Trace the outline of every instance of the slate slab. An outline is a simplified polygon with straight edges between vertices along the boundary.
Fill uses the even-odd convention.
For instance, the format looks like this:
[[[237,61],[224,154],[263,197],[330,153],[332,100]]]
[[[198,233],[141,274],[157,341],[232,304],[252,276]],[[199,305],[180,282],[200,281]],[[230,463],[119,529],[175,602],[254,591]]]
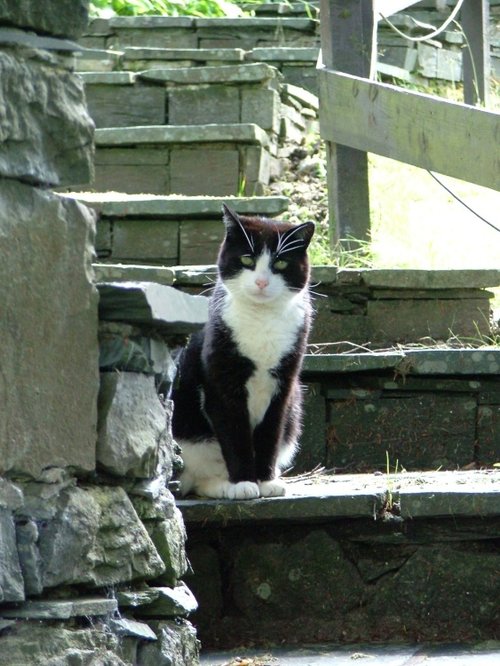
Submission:
[[[0,279],[3,285],[0,336],[3,342],[0,400],[3,408],[0,412],[0,473],[10,470],[36,477],[47,467],[70,467],[77,470],[92,470],[95,466],[95,439],[98,349],[97,344],[97,293],[93,284],[91,262],[93,255],[94,225],[93,214],[78,202],[5,179],[0,181],[0,256]],[[20,387],[33,387],[29,395]]]
[[[124,194],[120,192],[90,193],[86,192],[70,195],[92,208],[105,217],[159,217],[169,219],[213,218],[218,216],[222,222],[222,204],[225,203],[240,214],[259,214],[273,217],[285,211],[288,207],[289,199],[283,196],[269,197],[243,197],[221,196],[206,197],[202,196],[185,197],[177,195],[173,196],[155,196],[148,194]]]
[[[180,619],[147,623],[155,630],[158,641],[140,645],[138,649],[138,662],[143,666],[157,666],[161,664],[175,664],[175,666],[193,666],[199,663],[200,644],[196,636],[196,630],[186,619]]]
[[[197,609],[198,605],[194,596],[187,586],[183,583],[179,583],[178,585],[172,588],[168,587],[161,587],[155,588],[158,593],[158,597],[150,605],[137,607],[136,611],[137,615],[144,617],[176,617],[174,616],[186,617]]]
[[[128,146],[136,144],[185,144],[208,143],[243,143],[258,144],[264,147],[269,147],[270,142],[266,133],[255,124],[229,124],[216,125],[186,125],[114,128],[97,129],[95,133],[95,142],[97,147],[112,146]]]
[[[139,79],[160,83],[171,83],[195,85],[200,84],[223,83],[227,85],[251,82],[260,82],[279,78],[279,74],[275,68],[263,63],[247,63],[239,65],[225,65],[190,68],[171,68],[147,70],[138,74]]]
[[[24,585],[24,581],[17,551],[16,534],[14,522],[12,513],[6,509],[0,508],[0,602],[20,601],[25,598]]]
[[[75,617],[91,617],[107,615],[116,611],[118,607],[115,599],[108,599],[100,597],[80,597],[73,600],[31,600],[19,605],[14,608],[4,609],[0,612],[4,618],[30,619],[45,620],[49,619],[66,620]]]
[[[59,67],[51,66],[36,58],[24,59],[13,49],[4,49],[0,54],[0,65],[2,72],[0,80],[0,97],[4,100],[0,112],[2,131],[2,140],[0,144],[0,176],[15,178],[27,182],[49,186],[66,186],[89,183],[92,176],[92,146],[94,125],[87,111],[82,83],[78,76]],[[31,7],[34,3],[25,3],[22,5]]]
[[[386,369],[394,369],[403,375],[496,375],[500,370],[500,349],[495,346],[475,349],[429,349],[396,351],[384,352],[306,355],[304,362],[304,373],[339,373]]]
[[[14,25],[24,29],[30,29],[40,33],[74,38],[83,33],[87,26],[88,20],[88,0],[46,0],[42,3],[34,2],[20,2],[16,0],[0,0],[0,19],[3,24]]]
[[[164,571],[163,563],[123,488],[107,486],[69,487],[52,499],[56,514],[41,526],[38,545],[42,562],[43,584],[45,588],[63,585],[88,584],[96,587],[154,578]]]
[[[168,333],[183,333],[193,331],[200,327],[206,322],[208,314],[208,300],[202,296],[192,296],[188,294],[184,294],[173,288],[153,283],[130,282],[98,283],[98,288],[100,296],[99,313],[100,318],[109,321],[119,321],[156,327]]]
[[[111,474],[121,477],[152,478],[160,460],[160,450],[168,445],[166,413],[159,399],[155,386],[154,377],[135,372],[115,372],[101,373],[101,384],[98,401],[99,415],[98,421],[96,459],[99,466]]]
[[[386,475],[363,474],[317,475],[302,481],[288,480],[287,485],[287,495],[277,498],[263,498],[247,501],[195,499],[181,499],[177,501],[189,531],[191,526],[263,523],[270,521],[305,521],[311,519],[359,518],[364,517],[373,520],[382,505],[389,487],[399,498],[402,516],[410,518],[441,516],[500,516],[500,471],[487,471],[411,472]]]

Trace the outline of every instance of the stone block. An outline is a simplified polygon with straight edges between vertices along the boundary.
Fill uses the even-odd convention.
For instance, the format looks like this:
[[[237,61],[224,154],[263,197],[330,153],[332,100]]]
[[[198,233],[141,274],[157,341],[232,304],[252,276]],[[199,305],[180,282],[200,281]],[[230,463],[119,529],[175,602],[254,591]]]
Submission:
[[[259,214],[272,217],[284,212],[288,206],[288,198],[283,196],[271,197],[206,197],[198,196],[190,197],[142,195],[127,195],[120,192],[109,192],[105,193],[82,193],[73,196],[95,210],[104,218],[127,217],[149,217],[176,220],[197,218],[222,220],[222,203],[229,204],[238,214],[254,215]]]
[[[220,221],[208,221],[210,220],[196,221],[182,221],[180,228],[180,265],[197,265],[210,263],[216,260],[219,248],[224,236],[224,228]]]
[[[258,544],[247,539],[240,544],[234,556],[230,588],[236,608],[251,622],[262,623],[264,617],[270,621],[290,619],[297,615],[320,618],[338,612],[339,607],[345,613],[359,606],[363,597],[363,583],[354,565],[344,555],[338,543],[325,531],[319,529],[309,533],[306,537],[293,542],[268,540]]]
[[[208,299],[202,296],[195,296],[184,294],[172,287],[151,283],[132,282],[118,283],[102,283],[98,285],[100,297],[99,311],[101,319],[108,321],[116,321],[153,326],[167,333],[191,332],[202,326],[206,321],[208,314]]]
[[[43,589],[42,572],[42,564],[37,544],[39,535],[38,526],[35,520],[24,518],[16,522],[16,537],[18,554],[24,581],[24,587],[27,596],[42,594]]]
[[[466,549],[464,542],[453,543],[421,545],[397,571],[381,578],[376,586],[375,593],[367,607],[372,626],[378,624],[383,616],[386,631],[395,623],[410,635],[421,634],[424,630],[428,637],[443,635],[458,637],[463,634],[463,627],[475,627],[487,632],[498,624],[498,595],[500,591],[498,576],[498,554],[484,544],[476,550],[472,548]],[[450,600],[454,609],[450,613]]]
[[[489,330],[489,304],[487,299],[446,300],[436,299],[428,300],[417,300],[369,301],[367,305],[367,315],[371,332],[370,340],[377,344],[392,344],[396,342],[410,342],[429,336],[435,340],[448,340],[452,335],[476,338],[481,334],[487,334]]]
[[[240,162],[240,154],[237,146],[208,147],[202,144],[195,148],[187,148],[173,149],[171,153],[170,176],[170,192],[179,194],[192,195],[237,195],[240,189],[240,173],[244,166]]]
[[[135,85],[111,85],[85,84],[85,90],[89,112],[97,127],[103,128],[108,127],[124,127],[138,125],[160,125],[166,122],[165,114],[166,94],[165,89],[159,86]]]
[[[280,121],[280,97],[278,91],[255,86],[250,87],[248,86],[241,90],[241,122],[246,123],[254,123],[267,131],[272,132],[277,135],[279,133]]]
[[[185,617],[195,611],[198,606],[197,602],[189,588],[184,583],[180,583],[173,588],[167,587],[158,587],[154,588],[158,593],[158,597],[149,605],[141,606],[136,609],[136,615],[143,617],[160,617],[164,618]]]
[[[474,399],[464,395],[452,396],[416,394],[404,398],[356,399],[332,402],[329,406],[329,425],[327,429],[327,466],[353,469],[360,471],[385,470],[387,450],[392,466],[398,460],[401,467],[411,470],[446,468],[455,469],[471,462],[474,457],[477,405]]]
[[[87,112],[82,82],[77,75],[33,58],[26,59],[15,49],[6,48],[0,52],[0,97],[3,101],[0,110],[1,140],[0,145],[0,176],[17,179],[36,184],[51,186],[67,186],[88,183],[92,176],[93,140],[93,124]],[[23,6],[31,6],[35,3],[24,3]]]
[[[97,148],[95,159],[95,175],[92,188],[104,191],[112,191],[131,194],[146,192],[153,194],[166,194],[169,190],[169,175],[168,171],[169,151],[158,148],[137,148],[133,149]]]
[[[159,462],[160,449],[166,445],[167,428],[166,415],[155,388],[154,378],[141,373],[116,371],[101,374],[101,384],[98,403],[98,431],[96,456],[98,465],[107,472],[121,477],[130,476],[140,478],[152,478]]]
[[[175,664],[175,666],[198,666],[199,660],[200,644],[196,637],[196,632],[193,626],[186,620],[174,620],[149,623],[157,635],[158,641],[140,645],[138,651],[137,666],[168,666]]]
[[[174,281],[175,273],[174,269],[158,265],[136,264],[106,263],[94,263],[93,265],[96,281],[97,282],[132,281],[154,282],[168,286],[172,286]]]
[[[207,123],[224,123],[257,122],[252,120],[241,121],[239,89],[225,84],[213,84],[209,86],[173,86],[168,89],[168,123],[174,125],[195,125]]]
[[[42,3],[36,2],[19,2],[19,0],[0,0],[0,22],[4,25],[10,25],[32,30],[39,33],[63,37],[70,37],[75,38],[82,34],[87,27],[88,19],[88,0],[46,0]]]
[[[157,579],[158,583],[172,587],[175,586],[188,569],[188,564],[185,551],[186,532],[180,511],[175,507],[172,516],[166,520],[158,521],[145,521],[145,525],[152,540],[166,567],[165,572]]]
[[[492,404],[490,405],[479,405],[478,410],[478,427],[477,434],[478,458],[479,462],[488,466],[492,464],[500,462],[500,404]]]
[[[30,600],[11,609],[3,609],[2,616],[8,618],[26,619],[51,620],[66,620],[75,617],[92,617],[105,616],[114,612],[118,609],[116,600],[99,597],[91,597],[89,598],[82,597],[72,600]]]
[[[41,526],[38,544],[42,562],[44,588],[62,585],[85,584],[93,586],[106,586],[142,579],[154,578],[164,571],[163,563],[124,490],[119,487],[69,487],[53,499],[56,511],[55,516]]]
[[[95,467],[96,400],[98,388],[97,293],[93,284],[91,262],[93,255],[94,221],[90,211],[72,199],[68,199],[9,180],[0,180],[0,256],[0,277],[3,287],[0,333],[3,344],[0,392],[0,473],[9,471],[36,476],[48,467],[68,467],[87,472]]]
[[[152,27],[138,28],[126,28],[121,26],[114,29],[114,35],[108,39],[106,43],[107,48],[121,48],[130,47],[153,48],[163,48],[167,43],[170,48],[194,48],[198,47],[196,34],[189,29],[177,28],[167,28],[165,29]],[[146,17],[132,17],[135,18],[148,18]],[[133,18],[131,17],[122,17],[125,18]]]
[[[122,652],[118,638],[104,625],[94,621],[92,628],[78,629],[46,622],[22,620],[15,623],[9,632],[5,632],[0,639],[1,648],[0,653],[0,666],[36,666],[41,663],[49,665],[68,666],[75,664],[82,666],[88,666],[98,663],[108,666],[128,666],[118,655]]]
[[[0,508],[0,602],[8,602],[21,601],[25,598],[24,581],[17,551],[16,536],[16,532],[12,513],[6,509]]]
[[[179,226],[176,222],[168,223],[164,221],[151,219],[146,220],[134,219],[124,220],[115,219],[113,223],[113,232],[111,256],[113,260],[137,261],[137,263],[146,260],[151,263],[160,263],[164,265],[175,265],[179,263]]]

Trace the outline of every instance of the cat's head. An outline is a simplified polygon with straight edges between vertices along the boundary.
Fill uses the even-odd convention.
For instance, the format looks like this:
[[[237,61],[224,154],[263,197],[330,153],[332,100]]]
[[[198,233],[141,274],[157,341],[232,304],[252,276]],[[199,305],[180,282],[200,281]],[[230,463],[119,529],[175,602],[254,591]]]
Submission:
[[[226,287],[234,296],[244,298],[256,303],[271,303],[282,297],[290,297],[301,291],[307,286],[309,275],[309,265],[307,255],[307,250],[314,231],[314,225],[311,221],[300,225],[294,225],[259,217],[240,216],[223,204],[223,217],[226,228],[226,235],[220,249],[218,260],[219,275]]]

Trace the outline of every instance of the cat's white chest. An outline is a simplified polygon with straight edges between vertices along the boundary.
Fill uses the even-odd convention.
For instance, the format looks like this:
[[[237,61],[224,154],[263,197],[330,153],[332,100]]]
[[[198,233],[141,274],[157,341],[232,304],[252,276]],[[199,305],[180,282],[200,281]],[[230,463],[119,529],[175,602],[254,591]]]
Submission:
[[[278,379],[270,373],[279,366],[280,362],[295,346],[299,328],[303,325],[305,313],[304,303],[300,295],[272,306],[251,306],[231,300],[226,305],[223,315],[224,320],[231,330],[240,353],[251,360],[255,366],[255,370],[247,382],[246,387],[248,394],[248,409],[251,423],[254,428],[262,421],[273,397],[278,390]]]

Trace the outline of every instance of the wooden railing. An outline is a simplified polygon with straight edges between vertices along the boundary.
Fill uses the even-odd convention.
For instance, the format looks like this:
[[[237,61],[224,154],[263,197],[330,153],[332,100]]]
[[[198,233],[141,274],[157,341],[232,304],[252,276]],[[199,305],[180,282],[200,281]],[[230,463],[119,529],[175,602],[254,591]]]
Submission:
[[[356,241],[369,239],[370,223],[367,153],[372,152],[420,167],[498,190],[500,186],[500,114],[470,105],[461,104],[377,82],[369,78],[376,49],[376,27],[380,14],[388,16],[410,5],[419,3],[394,0],[321,0],[321,29],[322,65],[318,71],[320,96],[320,118],[321,134],[326,143],[328,175],[329,211],[334,238],[355,246]],[[464,49],[464,91],[469,101],[485,100],[488,87],[489,69],[487,43],[488,0],[465,0],[462,9],[461,23],[471,48]]]

